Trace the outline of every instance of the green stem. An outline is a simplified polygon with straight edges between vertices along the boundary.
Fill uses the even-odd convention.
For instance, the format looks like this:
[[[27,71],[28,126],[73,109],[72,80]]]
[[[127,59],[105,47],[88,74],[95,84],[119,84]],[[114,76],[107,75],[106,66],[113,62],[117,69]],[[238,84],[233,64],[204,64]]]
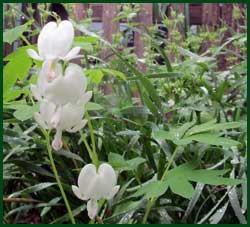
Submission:
[[[24,35],[22,35],[20,36],[23,41],[29,46],[32,45]]]
[[[97,166],[98,164],[98,160],[96,160],[95,156],[88,143],[85,136],[82,131],[80,131],[80,135],[81,139],[86,147],[86,148],[93,163]]]
[[[146,224],[149,214],[151,209],[154,204],[155,200],[154,198],[150,198],[152,199],[148,200],[146,208],[145,214],[143,218],[142,224]]]
[[[90,117],[87,111],[86,110],[85,114],[87,122],[90,132],[91,141],[92,145],[92,149],[95,162],[96,166],[98,166],[99,163],[97,154],[96,149],[95,141],[94,132],[91,122]]]
[[[60,180],[55,164],[52,153],[52,151],[50,143],[49,133],[47,131],[43,130],[43,133],[46,139],[46,142],[48,154],[50,161],[53,172],[57,182],[57,184],[60,190],[62,197],[63,197],[66,208],[67,208],[68,214],[72,223],[72,224],[76,224],[73,214],[68,201]]]
[[[169,169],[173,162],[178,150],[178,146],[177,146],[174,151],[172,155],[173,156],[171,156],[166,169],[164,172],[162,177],[161,180],[162,181],[165,179],[169,170]]]
[[[143,219],[143,224],[146,224],[150,211],[152,207],[153,206],[156,199],[156,197],[155,199],[154,197],[150,199],[147,203],[146,209]],[[173,156],[171,156],[165,171],[164,172],[162,176],[161,181],[165,181],[164,180],[166,177],[170,167],[171,167],[172,164],[176,155],[178,150],[178,146],[177,146],[174,151],[172,155]]]

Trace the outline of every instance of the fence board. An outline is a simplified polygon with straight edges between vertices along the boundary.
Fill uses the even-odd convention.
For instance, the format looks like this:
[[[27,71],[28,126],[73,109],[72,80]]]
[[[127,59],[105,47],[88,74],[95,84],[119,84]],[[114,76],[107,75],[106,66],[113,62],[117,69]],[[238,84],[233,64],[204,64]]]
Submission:
[[[141,3],[140,6],[141,7],[140,10],[137,20],[137,22],[142,23],[148,27],[149,27],[152,25],[153,19],[153,7],[152,3]],[[138,58],[143,58],[144,50],[144,44],[142,38],[140,34],[136,32],[135,34],[134,41],[134,47],[135,47],[134,51]],[[138,62],[138,68],[143,72],[147,71],[146,70],[146,65],[140,62]],[[138,27],[139,29],[143,29],[143,28],[140,24]]]

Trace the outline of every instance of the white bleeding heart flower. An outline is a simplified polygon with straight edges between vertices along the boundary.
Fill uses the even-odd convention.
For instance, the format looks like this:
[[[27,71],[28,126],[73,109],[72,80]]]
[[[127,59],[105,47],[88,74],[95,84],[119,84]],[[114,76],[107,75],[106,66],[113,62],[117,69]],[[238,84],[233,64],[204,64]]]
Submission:
[[[100,165],[97,172],[96,166],[92,164],[88,164],[82,168],[78,178],[78,187],[74,185],[71,187],[74,193],[79,199],[83,200],[87,200],[87,207],[88,215],[90,219],[94,219],[97,214],[98,210],[98,203],[97,203],[99,199],[106,199],[108,200],[113,198],[118,191],[120,187],[117,183],[117,177],[115,172],[111,165],[105,163]]]
[[[42,128],[47,129],[56,129],[56,133],[54,137],[54,139],[52,143],[52,147],[56,150],[59,150],[62,146],[62,131],[75,132],[79,131],[82,128],[86,125],[87,121],[87,120],[83,119],[84,113],[84,108],[81,102],[79,100],[78,102],[74,104],[68,103],[65,105],[59,107],[57,106],[52,102],[50,102],[46,100],[42,100],[40,103],[40,112],[35,113],[34,117],[37,122]]]
[[[175,105],[175,101],[173,99],[169,99],[171,100],[168,100],[167,105],[169,108],[173,107]]]
[[[42,70],[40,71],[37,82],[37,85],[31,84],[30,88],[32,93],[36,100],[41,101],[46,91],[46,89],[52,81],[56,78],[60,76],[62,76],[62,68],[61,64],[55,63],[51,64],[48,66],[48,62],[45,61],[43,64]],[[50,67],[49,72],[47,67]]]
[[[55,22],[50,22],[45,25],[42,29],[38,37],[38,53],[32,49],[28,49],[27,52],[30,57],[36,60],[45,61],[65,60],[66,61],[79,57],[80,47],[74,47],[72,50],[71,48],[74,38],[74,31],[72,23],[68,20],[64,20],[58,24]]]
[[[49,81],[46,72],[42,71],[39,77],[37,85],[32,85],[31,90],[35,98],[39,100],[44,98],[54,103],[59,106],[64,105],[68,103],[73,103],[80,102],[83,104],[87,103],[91,99],[92,95],[92,91],[86,92],[87,84],[87,79],[83,72],[81,67],[75,64],[70,63],[66,69],[63,77],[60,66],[55,66],[57,72],[57,76],[51,81]]]

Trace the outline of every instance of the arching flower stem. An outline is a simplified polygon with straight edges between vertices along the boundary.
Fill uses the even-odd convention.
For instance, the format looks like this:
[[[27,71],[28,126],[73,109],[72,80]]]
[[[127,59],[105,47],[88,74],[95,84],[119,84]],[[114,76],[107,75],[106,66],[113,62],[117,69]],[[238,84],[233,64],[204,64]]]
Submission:
[[[98,160],[96,160],[95,156],[88,143],[85,136],[81,130],[80,131],[79,130],[81,139],[83,142],[87,150],[92,161],[95,166],[98,166]]]
[[[87,111],[85,111],[85,115],[87,122],[90,133],[91,140],[92,146],[92,151],[93,157],[92,162],[93,160],[94,165],[98,167],[99,163],[98,156],[96,150],[95,139],[94,132],[91,122],[90,117]]]
[[[69,217],[72,223],[72,224],[76,224],[72,211],[65,193],[61,182],[56,168],[52,153],[52,151],[50,143],[50,135],[49,137],[50,131],[49,132],[45,131],[47,130],[41,129],[43,133],[46,140],[46,143],[48,154],[50,161],[53,172],[57,182],[57,184],[60,190],[62,196],[64,200],[65,205],[67,209]]]

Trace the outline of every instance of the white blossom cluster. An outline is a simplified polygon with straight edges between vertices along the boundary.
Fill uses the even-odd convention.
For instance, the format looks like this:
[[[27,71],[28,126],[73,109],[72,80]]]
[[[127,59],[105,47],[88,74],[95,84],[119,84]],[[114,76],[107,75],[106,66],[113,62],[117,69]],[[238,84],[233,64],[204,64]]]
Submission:
[[[87,87],[87,79],[83,73],[83,69],[78,65],[67,62],[73,59],[79,57],[80,47],[75,47],[71,49],[72,43],[74,39],[74,30],[72,24],[68,21],[63,21],[58,24],[55,22],[50,22],[44,26],[39,35],[38,40],[38,53],[32,49],[27,50],[28,55],[36,60],[43,61],[42,69],[39,74],[38,80],[36,85],[31,85],[31,90],[34,98],[40,102],[40,111],[35,114],[35,119],[42,128],[46,129],[55,129],[56,131],[52,144],[52,146],[55,150],[59,150],[62,146],[62,133],[64,130],[70,132],[76,132],[83,128],[87,122],[84,118],[84,105],[92,98],[92,91],[86,91]],[[98,172],[94,164],[88,164],[83,167],[78,178],[78,187],[74,185],[72,187],[73,192],[79,199],[88,201],[87,204],[88,215],[91,219],[95,218],[98,212],[98,199],[112,199],[121,186],[117,185],[117,177],[115,172],[111,165],[104,163],[99,166]],[[63,69],[62,61],[68,63],[66,69]]]
[[[38,38],[38,53],[32,49],[27,50],[28,53],[33,59],[43,61],[42,69],[39,74],[38,80],[36,85],[31,85],[31,90],[34,97],[40,102],[40,109],[39,113],[35,113],[35,119],[42,128],[47,129],[55,129],[56,133],[52,145],[55,150],[59,150],[62,146],[62,131],[65,130],[69,132],[76,132],[85,126],[87,121],[83,119],[84,113],[84,105],[89,101],[92,96],[92,92],[90,91],[86,92],[87,84],[87,79],[83,73],[83,69],[78,65],[71,63],[69,63],[65,70],[63,70],[62,61],[67,63],[70,60],[79,57],[80,47],[71,48],[74,38],[74,30],[72,24],[66,20],[59,23],[59,25],[55,22],[50,22],[45,25],[41,31]]]

